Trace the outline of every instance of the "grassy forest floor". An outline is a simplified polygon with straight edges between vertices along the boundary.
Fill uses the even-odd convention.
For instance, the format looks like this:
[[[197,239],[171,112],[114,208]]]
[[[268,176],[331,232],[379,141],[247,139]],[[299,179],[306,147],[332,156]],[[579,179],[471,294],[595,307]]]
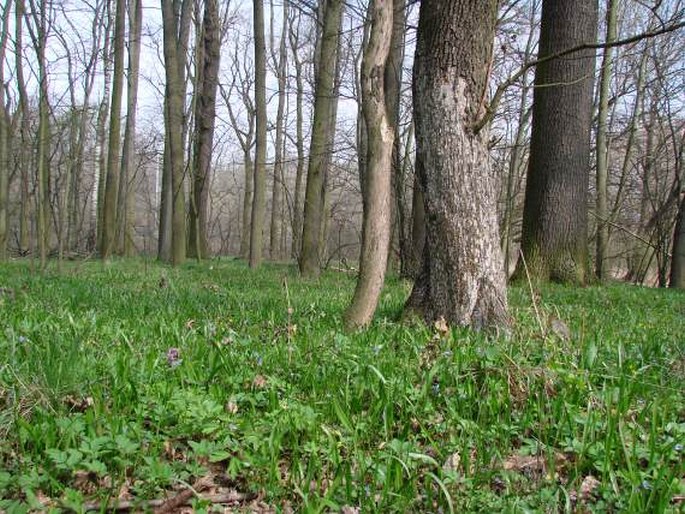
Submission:
[[[113,506],[172,513],[184,505],[197,512],[229,509],[263,512],[680,512],[685,500],[685,293],[620,285],[587,288],[543,287],[532,299],[527,286],[510,287],[510,304],[516,327],[508,338],[397,321],[410,285],[390,278],[374,325],[366,331],[346,335],[340,317],[353,292],[354,275],[327,272],[317,283],[300,280],[294,267],[270,265],[253,274],[242,262],[220,260],[173,269],[146,260],[70,263],[59,274],[53,262],[45,275],[31,274],[26,261],[0,265],[0,512],[59,509],[104,511]]]

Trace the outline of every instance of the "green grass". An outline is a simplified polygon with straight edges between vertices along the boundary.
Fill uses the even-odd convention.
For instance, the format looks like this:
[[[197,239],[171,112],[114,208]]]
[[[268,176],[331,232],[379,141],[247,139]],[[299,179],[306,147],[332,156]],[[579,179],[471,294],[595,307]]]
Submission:
[[[293,267],[272,265],[254,274],[241,262],[221,260],[174,269],[141,260],[66,265],[62,273],[31,274],[25,262],[0,265],[0,478],[0,510],[19,512],[43,508],[82,510],[87,501],[111,502],[125,487],[136,500],[157,499],[212,472],[223,486],[258,495],[258,499],[280,511],[288,506],[298,512],[338,511],[345,505],[372,512],[680,512],[685,488],[685,299],[684,293],[619,285],[583,289],[548,286],[536,294],[536,310],[526,287],[509,289],[515,329],[508,338],[457,330],[442,334],[437,328],[397,322],[409,285],[390,278],[375,323],[366,331],[346,335],[340,317],[354,290],[353,276],[328,273],[318,282],[302,281]],[[543,331],[552,315],[571,328],[570,341]],[[590,475],[600,481],[585,498],[580,490]],[[168,362],[169,348],[178,348],[180,362]],[[212,505],[196,500],[195,511],[211,511]]]

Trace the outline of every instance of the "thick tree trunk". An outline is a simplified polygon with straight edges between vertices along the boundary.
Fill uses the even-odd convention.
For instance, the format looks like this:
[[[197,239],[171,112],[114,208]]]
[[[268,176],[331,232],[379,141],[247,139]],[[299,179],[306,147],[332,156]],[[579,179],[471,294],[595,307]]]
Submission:
[[[522,250],[528,270],[533,280],[586,283],[589,278],[589,265],[587,227],[587,200],[590,160],[590,134],[594,77],[594,49],[543,62],[536,67],[531,147],[523,219]],[[597,20],[597,0],[543,0],[539,56],[543,57],[585,43],[596,42]],[[521,260],[516,274],[523,276],[526,272]]]
[[[315,101],[304,204],[304,211],[301,252],[299,258],[299,266],[301,274],[308,278],[318,277],[320,270],[320,245],[324,206],[323,201],[324,182],[329,151],[328,147],[332,127],[333,103],[337,101],[334,95],[337,66],[335,57],[339,42],[339,30],[344,4],[342,0],[329,0],[326,5],[321,42],[320,59],[315,88]]]
[[[264,227],[266,207],[266,158],[267,132],[266,93],[266,75],[264,15],[263,0],[253,0],[255,64],[255,96],[256,118],[256,136],[254,182],[254,189],[251,220],[249,267],[253,269],[257,268],[261,265],[263,248]]]
[[[612,75],[612,47],[606,47],[603,52],[601,75],[599,87],[600,91],[596,149],[597,161],[596,184],[597,192],[596,203],[597,237],[595,271],[597,278],[602,281],[608,278],[607,258],[609,242],[608,203],[608,166],[609,148],[607,134],[610,86]],[[606,31],[606,42],[611,43],[616,39],[618,0],[607,0]]]
[[[390,239],[391,179],[394,127],[390,122],[384,84],[387,75],[386,69],[393,31],[393,3],[387,0],[373,0],[369,7],[371,30],[369,43],[365,50],[362,65],[362,103],[368,138],[368,154],[366,185],[366,198],[363,222],[363,233],[360,260],[360,271],[353,299],[345,314],[345,324],[349,329],[369,325],[376,309],[384,281]]]
[[[175,266],[184,262],[186,255],[185,196],[183,181],[184,171],[183,121],[184,117],[183,84],[179,38],[179,20],[178,13],[170,2],[162,1],[165,68],[166,72],[167,114],[166,118],[167,126],[166,132],[168,137],[171,181],[172,205],[171,228],[172,232],[171,243],[171,263]]]
[[[490,166],[487,127],[475,133],[473,128],[481,113],[482,98],[486,89],[497,15],[498,0],[457,0],[450,2],[423,0],[420,10],[414,73],[414,108],[416,124],[418,172],[424,194],[426,217],[426,238],[422,270],[416,281],[406,308],[419,314],[427,321],[443,319],[450,324],[481,328],[508,324],[506,288],[499,237],[496,203],[496,181]]]
[[[103,227],[100,255],[103,260],[108,260],[114,248],[116,235],[116,222],[120,168],[120,140],[121,110],[124,69],[124,49],[126,4],[125,0],[117,0],[114,39],[114,63],[110,117],[109,138],[103,212]]]
[[[207,257],[208,247],[207,240],[209,187],[210,183],[216,112],[216,101],[221,43],[219,8],[217,0],[205,0],[204,14],[201,41],[202,49],[198,54],[202,59],[202,64],[198,67],[200,71],[196,86],[198,96],[195,108],[195,140],[193,185],[189,227],[189,256],[200,258]]]

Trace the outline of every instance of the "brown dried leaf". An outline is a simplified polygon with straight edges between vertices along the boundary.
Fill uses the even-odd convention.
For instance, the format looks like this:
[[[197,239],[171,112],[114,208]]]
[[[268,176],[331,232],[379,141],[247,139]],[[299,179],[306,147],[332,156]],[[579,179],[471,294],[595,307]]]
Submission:
[[[460,452],[456,452],[451,455],[448,458],[445,462],[442,467],[443,471],[460,472],[461,457],[459,453]]]
[[[252,384],[254,388],[261,389],[265,388],[267,384],[267,379],[262,375],[257,375],[253,380]]]
[[[237,404],[237,403],[230,401],[226,403],[225,408],[226,412],[230,413],[231,414],[235,414],[238,412],[239,408]]]
[[[598,479],[591,475],[587,475],[584,479],[580,487],[580,495],[583,500],[589,500],[593,496],[595,491],[601,484],[601,483]]]
[[[449,327],[444,317],[440,317],[439,319],[434,322],[434,326],[437,331],[441,334],[444,335],[448,333],[449,331]]]

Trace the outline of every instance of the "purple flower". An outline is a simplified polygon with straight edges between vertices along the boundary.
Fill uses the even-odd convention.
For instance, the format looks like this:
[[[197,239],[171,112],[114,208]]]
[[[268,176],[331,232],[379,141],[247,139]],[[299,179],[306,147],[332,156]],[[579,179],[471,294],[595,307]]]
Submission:
[[[174,368],[181,364],[182,360],[180,357],[180,349],[173,347],[167,350],[166,355],[167,362],[170,367]]]

